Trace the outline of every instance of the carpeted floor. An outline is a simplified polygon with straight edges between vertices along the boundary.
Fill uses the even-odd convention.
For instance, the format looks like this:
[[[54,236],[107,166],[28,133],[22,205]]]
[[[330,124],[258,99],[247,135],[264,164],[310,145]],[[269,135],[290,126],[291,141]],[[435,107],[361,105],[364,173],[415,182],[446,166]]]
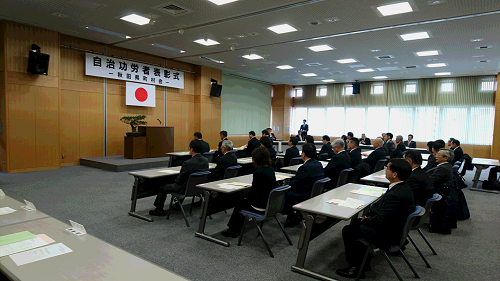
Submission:
[[[56,170],[10,174],[0,173],[0,186],[7,195],[21,201],[26,199],[34,203],[38,209],[66,223],[70,219],[84,225],[88,233],[192,280],[314,280],[289,270],[296,260],[300,227],[286,229],[294,245],[288,245],[278,226],[271,220],[265,225],[264,232],[276,257],[269,256],[255,229],[250,229],[244,238],[241,246],[236,245],[237,239],[226,238],[231,242],[231,247],[225,247],[194,237],[198,222],[199,207],[189,219],[193,226],[187,228],[180,212],[173,213],[170,220],[159,218],[152,222],[147,222],[128,215],[133,179],[127,172],[115,173],[82,166],[71,166]],[[471,213],[471,219],[459,222],[458,227],[450,236],[424,232],[438,253],[434,256],[417,233],[412,234],[433,268],[427,269],[413,247],[409,245],[405,253],[423,280],[500,280],[500,195],[480,192],[472,192],[466,188],[465,193]],[[339,279],[344,280],[335,274],[335,270],[346,266],[341,231],[346,222],[341,222],[311,242],[305,268]],[[367,273],[367,279],[392,280],[396,278],[389,266],[379,254],[372,261],[373,270]],[[220,232],[225,229],[231,212],[215,214],[212,220],[207,220],[206,233],[222,238]],[[405,280],[414,279],[413,275],[401,257],[392,257],[393,262]],[[138,200],[137,212],[145,215],[153,206],[154,197]],[[473,171],[466,174],[467,183],[470,187]],[[484,171],[481,178],[486,178],[488,171]]]

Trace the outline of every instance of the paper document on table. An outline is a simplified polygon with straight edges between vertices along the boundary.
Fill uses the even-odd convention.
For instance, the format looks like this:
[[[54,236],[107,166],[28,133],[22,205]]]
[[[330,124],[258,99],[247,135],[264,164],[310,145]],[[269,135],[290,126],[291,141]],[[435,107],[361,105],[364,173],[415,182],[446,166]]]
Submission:
[[[252,185],[250,183],[236,182],[233,182],[229,183],[225,183],[231,185],[238,186],[247,187]],[[220,184],[223,185],[225,184]]]
[[[352,190],[351,193],[355,193],[356,194],[370,196],[375,197],[379,197],[384,194],[387,189],[388,188],[372,187],[363,187],[357,190]]]
[[[245,163],[251,163],[252,161],[252,159],[239,159],[238,162]]]
[[[332,199],[328,201],[327,202],[327,203],[334,204],[340,206],[356,209],[358,209],[364,206],[365,204],[366,203],[362,200],[351,198],[347,198],[346,200],[336,199]]]
[[[0,257],[1,257],[29,250],[50,244],[56,242],[45,234],[40,234],[35,238],[34,238],[13,243],[6,245],[0,246]]]
[[[4,208],[0,208],[0,215],[4,215],[12,213],[16,211],[16,210],[9,207],[2,207]]]
[[[1,246],[17,242],[29,239],[36,238],[36,235],[28,231],[24,231],[20,232],[7,235],[1,236],[0,239],[0,246]]]
[[[276,175],[275,178],[276,176],[276,180],[283,180],[287,179],[292,178],[292,176],[280,175]]]
[[[237,189],[237,188],[241,188],[241,186],[237,186],[228,184],[223,184],[219,185],[219,188],[230,190]]]
[[[386,177],[382,175],[377,175],[372,177],[377,178],[387,179],[386,178]]]
[[[166,169],[168,170],[161,170],[157,172],[171,174],[179,173],[179,172],[174,170],[170,170]]]
[[[62,243],[51,245],[31,250],[11,255],[10,256],[15,263],[19,266],[30,263],[61,255],[72,252],[72,250]]]

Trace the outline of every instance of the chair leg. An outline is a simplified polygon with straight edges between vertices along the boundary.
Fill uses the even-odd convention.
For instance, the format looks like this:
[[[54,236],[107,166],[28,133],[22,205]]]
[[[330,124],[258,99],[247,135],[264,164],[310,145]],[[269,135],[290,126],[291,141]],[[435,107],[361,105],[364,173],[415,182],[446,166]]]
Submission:
[[[398,278],[398,280],[403,281],[403,280],[399,273],[395,268],[392,262],[388,256],[384,251],[381,251],[383,254],[386,260],[387,260],[393,271],[396,275]]]
[[[367,249],[361,265],[358,271],[358,275],[357,276],[356,281],[360,281],[359,280],[364,270],[365,264],[368,257],[370,251],[370,247],[367,247]]]
[[[430,264],[427,261],[423,255],[420,250],[417,246],[416,243],[415,243],[410,235],[411,234],[408,234],[408,238],[417,251],[419,255],[420,255],[423,260],[428,268],[431,268]]]
[[[168,212],[167,216],[167,220],[169,220],[169,217],[172,210],[172,206],[174,198],[174,196],[171,196],[171,199]]]
[[[419,229],[417,229],[420,234],[429,247],[433,253],[434,255],[438,255],[437,254],[433,248],[430,244],[428,240],[426,238],[422,231]]]
[[[404,251],[399,250],[404,260],[410,268],[414,274],[416,278],[420,278],[416,271],[415,271],[413,267],[409,262],[403,252]]]
[[[276,215],[274,217],[281,229],[284,234],[290,245],[294,245],[293,244],[290,239],[283,227],[282,225],[277,218]]]
[[[267,241],[264,236],[256,220],[254,218],[253,222],[254,220],[255,226],[256,226],[263,241],[271,257],[274,258],[274,256]]]
[[[194,197],[193,195],[192,200],[190,207],[190,217],[192,214],[193,207],[195,200],[195,195]]]
[[[248,219],[249,218],[245,216],[244,223],[240,233],[240,238],[239,236],[238,244],[236,245],[240,246],[241,244],[242,239],[244,231],[245,230]]]
[[[183,207],[181,203],[179,201],[179,205],[181,210],[186,223],[189,228],[190,226],[190,225],[187,218],[186,214]]]

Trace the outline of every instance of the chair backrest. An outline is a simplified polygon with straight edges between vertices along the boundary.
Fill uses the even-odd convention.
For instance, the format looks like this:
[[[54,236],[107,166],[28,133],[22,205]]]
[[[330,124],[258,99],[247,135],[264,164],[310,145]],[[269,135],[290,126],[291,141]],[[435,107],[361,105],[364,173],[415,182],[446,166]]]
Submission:
[[[213,159],[214,153],[216,152],[206,152],[202,154],[206,159],[207,157],[208,162],[211,163]]]
[[[416,224],[415,222],[411,228],[411,230],[415,230],[421,227],[424,223],[427,218],[430,214],[430,211],[434,203],[441,200],[442,198],[442,196],[437,193],[435,193],[431,198],[427,200],[424,209],[425,207],[425,212],[422,217],[421,217],[416,220],[417,222]]]
[[[324,161],[328,159],[329,158],[329,154],[327,153],[323,153],[319,155],[319,159],[320,161]]]
[[[385,165],[385,164],[387,161],[386,159],[382,159],[380,160],[376,163],[373,173],[374,171],[374,173],[379,171],[383,169]]]
[[[295,157],[291,159],[289,163],[289,166],[294,166],[300,164],[300,163],[302,160],[302,158],[300,157]]]
[[[237,165],[236,165],[234,166],[228,167],[225,171],[224,175],[224,179],[232,178],[237,176],[238,174],[238,170],[243,166]]]
[[[398,245],[400,249],[404,244],[407,238],[409,232],[415,220],[424,215],[425,211],[425,209],[420,206],[416,206],[414,212],[409,215],[403,229],[403,231],[401,239]]]
[[[454,172],[458,172],[458,171],[460,167],[459,165],[455,165],[452,167],[453,171]]]
[[[351,168],[348,169],[346,169],[342,170],[337,181],[335,188],[343,185],[347,183],[350,177],[349,178],[350,174],[355,170]]]
[[[286,185],[284,186],[278,187],[274,189],[270,192],[265,214],[264,213],[264,218],[268,217],[273,216],[282,211],[285,202],[284,197],[286,191],[290,189],[290,185]]]
[[[312,198],[321,194],[324,192],[324,188],[327,182],[329,182],[331,179],[327,177],[326,178],[319,180],[317,180],[314,184],[312,189],[311,192],[310,198]]]
[[[184,197],[185,196],[192,196],[201,194],[203,191],[202,189],[196,186],[196,185],[208,182],[208,176],[210,175],[210,171],[205,171],[203,172],[199,172],[193,173],[189,176],[185,193]]]

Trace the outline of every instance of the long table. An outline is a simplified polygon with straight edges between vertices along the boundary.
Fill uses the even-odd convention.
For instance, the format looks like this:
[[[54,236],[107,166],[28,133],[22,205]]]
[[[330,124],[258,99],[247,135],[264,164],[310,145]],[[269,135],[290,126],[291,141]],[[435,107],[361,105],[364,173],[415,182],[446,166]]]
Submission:
[[[197,232],[195,233],[195,237],[198,237],[224,246],[229,247],[230,243],[216,238],[212,236],[205,234],[206,217],[209,215],[209,205],[212,195],[219,193],[226,195],[229,195],[249,189],[251,185],[253,178],[253,174],[241,176],[227,179],[196,185],[204,190],[204,199],[202,205],[202,210],[199,224]],[[243,183],[250,186],[246,186],[234,189],[221,188],[221,184],[233,183],[234,182]],[[285,181],[293,177],[293,175],[282,173],[276,172],[275,175],[278,181]],[[214,211],[210,212],[212,214],[234,207],[234,204],[222,204],[223,206],[219,208],[215,205]]]
[[[281,168],[281,170],[292,173],[296,173],[297,171],[303,164],[298,164],[300,165],[295,165]],[[326,161],[319,161],[322,165],[324,169],[328,164],[330,162]]]
[[[3,196],[5,197],[0,197],[0,207],[9,207],[16,210],[15,212],[1,216],[0,217],[0,227],[36,220],[49,217],[49,216],[39,211],[40,210],[27,211],[19,207],[26,204],[24,204],[8,196]]]
[[[369,187],[365,185],[355,184],[349,183],[305,201],[292,207],[295,209],[301,211],[305,219],[302,223],[302,230],[298,245],[299,251],[296,262],[291,268],[291,270],[317,279],[331,281],[336,280],[327,276],[305,269],[304,266],[310,241],[317,237],[337,223],[343,220],[357,219],[360,212],[367,211],[370,205],[377,201],[379,198],[375,197],[360,195],[349,192],[364,187]],[[340,206],[326,202],[331,199],[339,199],[344,200],[350,197],[356,199],[363,200],[365,203],[363,207],[359,209],[354,209]]]
[[[473,181],[473,185],[470,190],[494,193],[498,194],[500,192],[493,190],[489,190],[481,189],[477,188],[477,183],[478,185],[480,175],[482,171],[483,170],[488,168],[491,166],[500,167],[500,161],[496,159],[477,158],[473,158],[472,161],[472,165],[476,166],[476,170]]]
[[[132,191],[131,200],[132,202],[130,211],[127,213],[131,216],[145,220],[150,222],[154,222],[153,218],[141,215],[136,213],[136,209],[137,199],[153,196],[158,194],[158,187],[149,187],[145,190],[139,191],[140,188],[139,185],[141,179],[153,179],[163,177],[168,177],[174,180],[177,175],[179,174],[182,167],[178,166],[176,167],[168,167],[137,171],[129,172],[129,176],[130,175],[134,176],[134,183]],[[213,163],[209,163],[209,169],[214,169],[217,165]]]

